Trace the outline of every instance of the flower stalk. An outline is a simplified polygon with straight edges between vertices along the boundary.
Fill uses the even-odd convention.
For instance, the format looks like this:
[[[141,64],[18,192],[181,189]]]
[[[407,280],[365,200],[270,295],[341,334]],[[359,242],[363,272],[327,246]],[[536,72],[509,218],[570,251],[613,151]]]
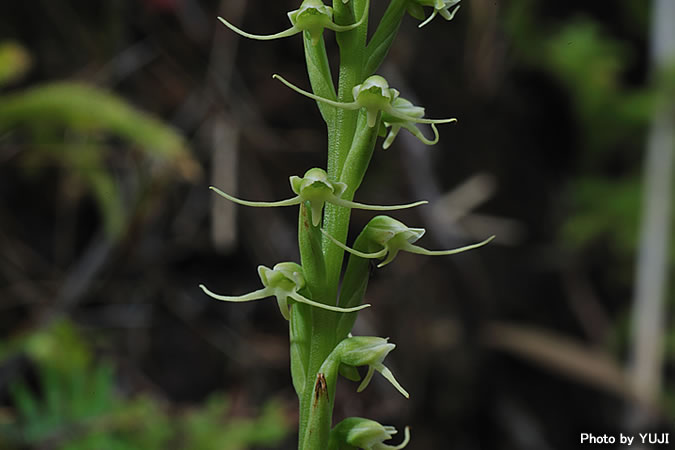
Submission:
[[[333,0],[330,6],[319,0],[303,0],[298,9],[287,13],[292,27],[270,36],[249,34],[220,17],[225,26],[244,37],[259,40],[272,40],[302,34],[311,93],[277,75],[273,76],[290,89],[315,101],[326,125],[327,137],[327,168],[311,168],[302,176],[290,176],[290,185],[294,196],[281,201],[259,202],[238,199],[212,186],[216,193],[237,204],[256,207],[299,206],[298,225],[299,263],[283,262],[271,268],[259,266],[258,271],[263,288],[238,296],[219,295],[200,285],[207,295],[226,302],[243,302],[275,297],[281,314],[289,323],[291,375],[299,401],[298,449],[303,450],[327,449],[331,450],[352,449],[379,450],[404,448],[410,439],[408,427],[399,445],[384,444],[396,434],[396,429],[365,418],[351,417],[333,426],[332,415],[336,394],[337,377],[342,376],[360,383],[356,391],[364,390],[377,371],[406,398],[410,396],[383,361],[395,347],[387,338],[352,336],[351,332],[359,310],[371,306],[363,302],[370,272],[369,259],[382,259],[378,267],[389,264],[400,251],[429,255],[449,255],[483,246],[492,239],[457,249],[434,251],[415,245],[426,230],[411,228],[388,216],[377,216],[370,221],[351,246],[346,243],[351,209],[390,211],[420,206],[427,201],[387,206],[355,202],[354,197],[366,174],[378,137],[384,137],[383,149],[390,148],[401,129],[405,129],[427,145],[434,145],[440,140],[437,125],[453,122],[457,119],[425,119],[425,109],[408,101],[382,77],[375,74],[392,44],[406,12],[427,24],[438,14],[450,21],[457,11],[459,0],[392,0],[368,40],[370,0]],[[334,81],[324,38],[327,30],[334,32],[339,52],[338,79]],[[418,128],[421,123],[429,125],[434,136],[430,139]],[[345,252],[350,254],[344,276],[340,277]],[[432,7],[434,11],[425,19],[424,7]],[[367,368],[362,379],[358,367]]]

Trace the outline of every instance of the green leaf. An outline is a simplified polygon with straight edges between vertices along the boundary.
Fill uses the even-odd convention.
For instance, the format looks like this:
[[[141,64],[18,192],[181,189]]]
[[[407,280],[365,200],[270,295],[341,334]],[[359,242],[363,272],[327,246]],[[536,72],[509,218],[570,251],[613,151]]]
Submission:
[[[149,115],[138,110],[117,96],[95,87],[81,83],[67,82],[59,82],[37,86],[24,91],[5,96],[0,103],[0,132],[25,125],[31,129],[38,127],[62,127],[81,136],[96,136],[102,133],[120,137],[127,140],[136,147],[146,156],[161,164],[170,166],[187,179],[193,179],[200,175],[200,168],[190,154],[183,138],[177,131]]]
[[[316,45],[312,44],[311,39],[307,37],[303,39],[307,69],[313,93],[322,97],[335,101],[337,97],[325,46],[323,35],[320,40]],[[321,103],[317,102],[318,107],[327,126],[331,133],[335,125],[335,108]]]

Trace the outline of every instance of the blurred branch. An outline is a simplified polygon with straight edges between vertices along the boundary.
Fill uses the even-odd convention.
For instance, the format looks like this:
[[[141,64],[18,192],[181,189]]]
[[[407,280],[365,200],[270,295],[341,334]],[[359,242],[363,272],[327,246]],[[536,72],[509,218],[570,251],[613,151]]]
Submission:
[[[552,332],[523,326],[519,326],[501,322],[493,322],[485,326],[483,334],[484,343],[492,348],[508,351],[526,358],[548,368],[569,376],[584,383],[639,403],[646,407],[655,408],[648,398],[643,396],[632,388],[627,375],[618,363],[608,353],[587,347],[584,343]]]
[[[600,347],[604,346],[607,342],[608,335],[612,324],[608,313],[594,291],[592,284],[580,271],[570,269],[562,273],[563,285],[567,293],[567,299],[571,309],[588,338],[591,339],[594,345]]]
[[[636,273],[631,371],[633,387],[644,398],[657,399],[660,394],[662,386],[665,305],[667,287],[668,252],[671,229],[671,214],[673,179],[673,153],[675,149],[675,125],[673,121],[675,101],[664,98],[653,118],[650,133],[648,137],[644,174],[643,210]],[[651,52],[653,75],[657,75],[672,63],[675,57],[675,28],[671,27],[675,19],[675,3],[670,0],[654,0],[652,9]],[[632,417],[637,426],[646,417]]]
[[[227,192],[237,193],[238,180],[239,128],[233,121],[221,115],[214,118],[210,124],[212,164],[211,184],[219,186]],[[237,241],[237,217],[235,205],[231,202],[224,202],[211,194],[211,210],[212,214],[211,231],[211,238],[216,248],[224,253],[230,251]],[[238,36],[233,33],[222,33],[215,33],[211,52],[209,73],[217,74],[218,82],[225,86],[229,86],[234,70],[234,65],[240,40]],[[225,17],[233,17],[237,21],[244,15],[246,4],[243,0],[222,1],[218,12]]]

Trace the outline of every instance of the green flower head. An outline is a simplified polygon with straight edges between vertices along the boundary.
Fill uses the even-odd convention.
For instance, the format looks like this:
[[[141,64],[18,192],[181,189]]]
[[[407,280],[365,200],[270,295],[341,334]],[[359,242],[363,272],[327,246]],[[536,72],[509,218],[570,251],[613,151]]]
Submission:
[[[368,371],[357,390],[359,393],[367,387],[376,371],[380,372],[404,397],[409,398],[408,392],[398,383],[393,374],[382,362],[391,351],[395,349],[395,344],[389,343],[387,338],[363,336],[349,337],[345,339],[338,345],[341,363],[346,365],[355,367],[368,366]]]
[[[402,443],[395,446],[385,444],[382,442],[392,439],[397,432],[395,428],[391,426],[384,426],[377,422],[372,420],[358,417],[352,417],[345,419],[335,426],[331,432],[331,441],[337,448],[341,448],[345,445],[364,450],[399,450],[406,447],[410,439],[409,427],[405,427],[405,436]]]
[[[289,199],[273,202],[256,202],[238,199],[214,187],[210,187],[218,194],[236,203],[247,206],[260,207],[276,207],[297,205],[306,202],[310,207],[313,225],[318,226],[321,221],[323,209],[326,202],[348,208],[383,211],[404,209],[426,204],[426,200],[404,205],[368,205],[347,200],[340,198],[347,188],[346,183],[330,181],[326,171],[320,168],[314,168],[308,170],[303,177],[295,176],[290,177],[291,190],[297,195]]]
[[[382,121],[380,135],[386,137],[383,144],[383,149],[388,149],[396,138],[401,128],[405,128],[419,140],[426,145],[435,145],[439,139],[439,134],[436,126],[433,122],[430,125],[434,134],[434,139],[429,139],[424,136],[414,120],[423,118],[425,113],[425,108],[415,105],[408,100],[398,96],[392,103],[392,108],[399,114],[393,115],[387,112],[382,112]],[[407,117],[412,119],[403,119],[400,117]],[[390,128],[388,135],[386,128]]]
[[[321,0],[304,0],[298,9],[287,13],[292,26],[286,30],[275,34],[267,35],[257,35],[248,33],[236,27],[221,17],[217,17],[221,22],[233,31],[247,38],[259,40],[270,40],[288,37],[303,32],[307,32],[313,45],[318,44],[325,28],[338,32],[343,32],[352,30],[358,27],[363,23],[366,16],[365,13],[358,22],[345,26],[334,23],[333,18],[333,8],[324,4]]]
[[[218,300],[230,302],[244,302],[258,300],[270,297],[276,297],[282,316],[288,321],[290,317],[290,310],[289,299],[315,307],[335,312],[354,312],[370,306],[366,304],[353,308],[342,308],[313,301],[301,295],[297,292],[306,286],[302,267],[296,263],[290,262],[283,262],[276,265],[271,269],[262,265],[258,266],[258,273],[264,288],[241,296],[226,296],[213,293],[203,285],[198,286],[208,295]]]
[[[483,246],[493,240],[494,236],[476,244],[449,250],[433,251],[414,245],[425,233],[425,228],[411,228],[399,221],[387,216],[375,216],[364,228],[359,238],[364,240],[369,250],[379,248],[380,250],[369,253],[353,249],[348,247],[323,231],[322,232],[334,243],[345,250],[359,257],[375,259],[385,258],[377,267],[382,267],[390,263],[400,251],[432,256],[456,254]]]
[[[421,28],[427,24],[440,14],[445,20],[449,21],[453,19],[460,7],[458,5],[452,12],[450,9],[459,4],[461,0],[409,0],[407,7],[409,14],[415,18],[424,21],[417,27]],[[431,15],[425,20],[425,15],[423,7],[433,7],[434,9]]]
[[[354,98],[354,102],[339,102],[324,98],[303,90],[289,82],[277,74],[272,77],[278,79],[286,86],[307,97],[328,105],[348,110],[357,110],[364,109],[367,115],[368,126],[372,128],[376,125],[379,113],[386,114],[399,120],[415,123],[436,124],[449,123],[457,120],[453,118],[445,119],[428,119],[407,115],[405,108],[398,107],[394,104],[399,95],[399,91],[390,87],[387,81],[384,77],[377,75],[370,76],[362,83],[354,87],[352,93]]]

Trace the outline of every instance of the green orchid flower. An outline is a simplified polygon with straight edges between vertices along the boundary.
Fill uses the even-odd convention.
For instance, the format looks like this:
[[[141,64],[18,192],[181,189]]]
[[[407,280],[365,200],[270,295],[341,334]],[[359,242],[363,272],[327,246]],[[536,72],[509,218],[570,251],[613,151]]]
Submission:
[[[376,370],[395,387],[404,397],[409,398],[408,392],[398,383],[393,374],[382,362],[391,351],[395,349],[396,345],[388,342],[388,338],[361,336],[354,337],[350,336],[342,341],[336,348],[337,351],[340,355],[340,362],[345,365],[355,367],[368,366],[368,372],[357,389],[357,393],[363,391],[369,384],[373,376]]]
[[[359,257],[369,259],[377,259],[386,258],[376,267],[380,268],[390,263],[400,251],[405,251],[418,254],[431,256],[448,255],[456,254],[484,246],[496,237],[492,236],[482,242],[450,250],[429,250],[413,244],[425,234],[425,228],[410,228],[401,222],[388,216],[375,216],[364,228],[361,234],[370,248],[380,248],[380,250],[368,253],[353,249],[340,242],[323,230],[321,230],[334,244],[346,251]]]
[[[431,124],[440,124],[457,121],[453,118],[445,119],[427,119],[406,114],[408,107],[405,103],[396,104],[396,100],[400,95],[398,90],[389,87],[387,80],[383,76],[373,75],[369,77],[361,84],[355,86],[352,91],[354,102],[339,102],[324,98],[304,90],[292,84],[276,73],[273,78],[280,80],[286,86],[307,97],[334,107],[350,110],[366,109],[368,127],[374,127],[380,112],[403,122]]]
[[[290,28],[281,32],[269,35],[258,35],[248,33],[238,28],[221,17],[217,17],[221,22],[233,31],[244,37],[257,40],[273,40],[292,36],[305,31],[309,34],[313,45],[317,44],[326,28],[336,32],[344,32],[352,30],[360,26],[364,21],[368,7],[369,0],[366,3],[365,11],[359,21],[350,25],[339,25],[333,22],[333,8],[324,4],[321,0],[304,0],[299,8],[288,13],[288,16],[292,25]],[[343,0],[343,4],[348,2]]]
[[[460,3],[460,0],[412,0],[408,3],[407,10],[410,15],[419,20],[423,20],[423,22],[417,27],[422,28],[434,19],[439,14],[447,21],[452,20],[459,9],[461,5],[451,11],[449,10]],[[423,7],[433,7],[434,9],[431,15],[425,20],[425,16]]]
[[[410,434],[409,427],[405,427],[403,443],[395,446],[384,444],[384,441],[392,439],[398,431],[392,426],[384,426],[377,422],[372,420],[359,417],[351,417],[345,419],[335,426],[331,432],[329,448],[339,450],[357,447],[356,448],[364,450],[400,450],[406,447],[410,440]]]
[[[330,181],[325,170],[318,168],[308,169],[303,177],[294,176],[290,177],[291,189],[297,196],[284,200],[272,202],[257,202],[238,199],[214,187],[209,188],[231,201],[245,206],[260,207],[280,207],[297,205],[307,201],[310,207],[313,225],[318,226],[321,221],[323,209],[326,202],[347,208],[381,211],[400,210],[414,207],[428,203],[426,200],[403,205],[369,205],[351,201],[340,198],[347,188],[346,183]]]
[[[425,145],[435,145],[439,140],[439,134],[435,123],[430,124],[434,134],[434,139],[427,139],[413,121],[394,116],[387,112],[383,112],[380,136],[386,137],[383,143],[383,149],[385,150],[389,148],[402,128],[406,129]],[[392,104],[392,107],[403,115],[417,119],[423,118],[425,111],[424,107],[416,106],[408,100],[401,97],[397,97]],[[388,135],[386,128],[390,128]],[[451,120],[456,122],[456,119]]]
[[[290,312],[289,299],[318,308],[335,312],[345,313],[354,312],[372,306],[367,304],[352,308],[342,308],[313,301],[297,293],[306,285],[301,265],[287,261],[276,265],[271,269],[262,265],[258,266],[258,273],[264,288],[239,296],[227,296],[216,294],[206,288],[203,284],[199,286],[206,294],[215,299],[230,302],[245,302],[263,299],[270,297],[276,297],[281,314],[286,320],[290,320]]]

